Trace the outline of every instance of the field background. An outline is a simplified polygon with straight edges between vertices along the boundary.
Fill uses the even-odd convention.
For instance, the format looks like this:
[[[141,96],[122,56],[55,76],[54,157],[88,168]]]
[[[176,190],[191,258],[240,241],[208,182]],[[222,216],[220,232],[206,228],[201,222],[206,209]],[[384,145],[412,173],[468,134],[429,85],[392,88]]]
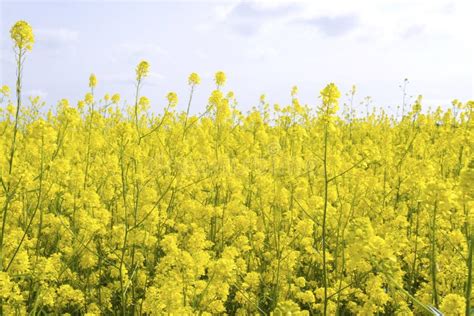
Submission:
[[[431,22],[440,17],[450,22],[463,17],[465,4],[434,3],[421,29],[411,29],[414,34],[396,33],[370,31],[377,19],[371,10],[386,14],[388,27],[402,21],[404,4],[366,7],[372,20],[362,22],[363,13],[350,6],[334,13],[333,8],[300,2],[272,4],[259,2],[124,4],[109,4],[75,2],[68,4],[2,3],[2,24],[5,11],[24,16],[8,25],[2,35],[2,78],[0,98],[0,315],[471,315],[474,241],[474,216],[473,101],[469,99],[468,49],[447,50],[445,45],[459,43],[463,22],[441,29]],[[202,13],[209,23],[197,23],[189,34],[190,42],[168,41],[166,51],[159,48],[127,50],[120,41],[159,42],[161,35],[178,37],[185,27],[172,18],[164,19],[161,33],[153,33],[153,17],[119,23],[113,33],[105,17],[103,23],[64,19],[72,8],[85,11],[93,6],[117,18],[127,10],[133,17],[147,8],[184,17],[194,9]],[[292,48],[254,59],[244,54],[259,38],[270,44],[281,28],[296,35],[280,33]],[[413,35],[436,51],[440,60],[425,58],[426,51],[398,49],[401,59],[382,59],[383,49],[400,43],[410,47]],[[37,12],[65,13],[55,22],[81,30],[50,29]],[[359,73],[363,85],[372,83],[378,98],[366,97],[351,81]],[[438,101],[410,92],[417,86],[433,92]],[[291,82],[294,78],[311,87],[312,95]],[[202,44],[210,49],[206,58],[193,49]],[[415,74],[417,84],[394,73]],[[366,57],[356,55],[366,42]],[[325,79],[321,76],[340,78],[341,84]],[[173,55],[174,47],[189,49]],[[434,71],[451,71],[435,78]],[[385,85],[399,80],[394,90]],[[205,40],[194,43],[198,32]],[[111,34],[110,46],[102,34]],[[226,65],[237,74],[222,71]],[[422,10],[414,3],[414,13]],[[99,72],[85,70],[94,66]]]

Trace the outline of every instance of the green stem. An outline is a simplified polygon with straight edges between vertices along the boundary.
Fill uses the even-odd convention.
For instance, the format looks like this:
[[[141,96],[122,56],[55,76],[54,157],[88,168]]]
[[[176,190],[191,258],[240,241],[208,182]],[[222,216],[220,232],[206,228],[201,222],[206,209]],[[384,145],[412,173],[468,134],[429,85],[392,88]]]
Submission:
[[[412,275],[411,290],[411,294],[414,295],[415,293],[416,272],[417,253],[418,251],[418,241],[419,221],[419,211],[420,213],[419,202],[416,210],[416,214],[417,218],[416,219],[415,236],[414,255],[414,257],[412,267]]]
[[[465,301],[466,299],[466,308],[465,315],[467,316],[471,315],[471,304],[472,282],[472,261],[473,257],[474,241],[474,234],[470,234],[469,244],[468,245],[469,253],[467,263],[468,272],[468,276],[466,284]]]
[[[323,315],[327,315],[328,284],[327,275],[327,254],[326,256],[327,248],[326,242],[327,220],[328,193],[328,184],[327,159],[328,132],[328,127],[326,123],[324,131],[324,152],[323,156],[324,178],[324,203],[323,214],[322,233],[323,263],[323,276],[324,298],[324,311]]]
[[[432,230],[431,252],[430,256],[431,266],[431,271],[432,291],[433,301],[434,303],[436,308],[439,309],[439,302],[437,288],[436,264],[436,221],[437,205],[438,201],[435,201],[434,210],[433,209]]]
[[[191,88],[189,99],[187,107],[185,120],[183,130],[183,139],[184,139],[187,129],[187,124],[189,116],[190,108],[192,100],[194,89],[194,85],[192,85]]]
[[[2,224],[0,234],[0,265],[3,272],[3,249],[5,230],[6,226],[7,216],[9,205],[13,197],[11,191],[11,177],[13,170],[14,155],[15,153],[19,119],[21,103],[21,82],[22,66],[24,58],[24,52],[21,48],[18,53],[17,66],[17,76],[16,87],[17,103],[14,126],[9,158],[9,164],[7,186],[7,195],[2,212]]]
[[[140,139],[139,121],[138,116],[138,104],[139,90],[141,82],[141,79],[138,79],[136,87],[135,102],[134,110],[135,114],[135,123],[139,139]]]

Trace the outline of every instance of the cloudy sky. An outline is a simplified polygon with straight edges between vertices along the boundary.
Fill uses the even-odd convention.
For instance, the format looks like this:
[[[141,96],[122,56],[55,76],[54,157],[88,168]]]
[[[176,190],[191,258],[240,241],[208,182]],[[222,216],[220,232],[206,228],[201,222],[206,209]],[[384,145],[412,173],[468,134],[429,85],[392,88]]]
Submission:
[[[87,91],[89,73],[94,72],[99,79],[97,94],[120,92],[128,101],[133,99],[135,65],[144,58],[151,63],[151,73],[142,91],[152,100],[153,108],[158,111],[164,107],[166,92],[176,91],[180,98],[180,108],[184,110],[188,95],[187,77],[190,72],[198,72],[204,80],[195,95],[194,112],[202,111],[213,86],[213,74],[220,69],[228,75],[227,89],[236,93],[241,109],[246,110],[257,104],[260,94],[265,93],[270,103],[288,104],[292,85],[300,87],[300,97],[305,104],[317,104],[319,91],[329,82],[334,82],[346,93],[354,83],[358,88],[358,100],[371,95],[374,105],[392,109],[403,100],[399,86],[405,78],[409,78],[408,95],[423,94],[426,106],[448,105],[452,99],[468,100],[474,98],[474,83],[472,5],[469,0],[354,0],[262,1],[42,1],[0,0],[0,84],[13,85],[15,73],[14,58],[8,31],[17,19],[27,20],[34,28],[36,41],[33,52],[28,55],[25,67],[25,90],[28,94],[41,95],[50,105],[65,97],[76,103]]]

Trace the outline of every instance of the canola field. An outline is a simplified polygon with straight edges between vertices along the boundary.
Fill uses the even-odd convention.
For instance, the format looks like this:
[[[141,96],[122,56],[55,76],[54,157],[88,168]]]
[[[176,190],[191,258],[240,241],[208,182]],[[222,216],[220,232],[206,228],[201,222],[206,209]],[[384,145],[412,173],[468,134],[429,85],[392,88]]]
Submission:
[[[300,103],[296,86],[291,91],[291,104],[269,105],[263,95],[259,106],[245,114],[239,111],[234,94],[226,87],[224,72],[215,73],[216,90],[210,92],[208,104],[201,114],[191,114],[193,92],[199,88],[200,78],[195,72],[188,76],[190,95],[179,97],[189,110],[176,111],[178,96],[170,91],[167,105],[159,114],[150,111],[150,100],[139,92],[152,66],[143,60],[136,68],[136,97],[131,105],[122,103],[119,94],[100,96],[93,93],[101,79],[91,74],[88,93],[77,103],[64,99],[42,111],[40,98],[22,99],[23,68],[28,66],[27,55],[34,54],[34,31],[27,22],[19,21],[10,29],[18,73],[16,87],[1,86],[0,105],[0,315],[441,315],[470,315],[472,302],[472,262],[474,231],[473,101],[454,101],[449,109],[426,110],[421,97],[407,106],[404,115],[398,117],[376,110],[362,117],[354,115],[355,86],[345,97],[333,83],[323,88],[312,106]]]

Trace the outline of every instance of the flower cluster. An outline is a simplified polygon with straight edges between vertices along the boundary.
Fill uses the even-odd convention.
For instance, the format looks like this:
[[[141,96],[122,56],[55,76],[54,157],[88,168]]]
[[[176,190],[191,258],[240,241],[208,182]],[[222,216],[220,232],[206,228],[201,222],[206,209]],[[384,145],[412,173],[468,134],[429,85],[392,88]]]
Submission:
[[[138,82],[147,76],[148,76],[149,70],[149,63],[146,61],[141,61],[136,68],[136,76]]]
[[[333,83],[325,87],[313,106],[299,103],[297,86],[291,90],[291,104],[270,108],[264,95],[260,100],[262,107],[244,114],[237,110],[234,93],[223,91],[226,75],[219,71],[214,78],[218,88],[210,93],[207,111],[195,116],[175,109],[179,96],[171,91],[163,101],[164,114],[150,115],[151,101],[137,92],[136,104],[120,104],[120,94],[109,94],[103,98],[88,92],[76,107],[65,98],[48,111],[38,111],[39,99],[22,108],[16,121],[8,86],[0,89],[0,221],[2,225],[0,249],[0,314],[107,315],[253,315],[257,314],[292,315],[416,315],[436,309],[451,315],[463,314],[472,304],[472,258],[474,246],[474,208],[473,103],[456,101],[456,115],[450,110],[423,111],[420,97],[406,115],[398,119],[382,111],[343,119],[336,112],[342,95]],[[137,81],[145,79],[150,66],[142,61],[136,69]],[[192,91],[201,81],[194,72],[188,79]],[[97,79],[91,75],[90,88],[96,87]],[[20,24],[14,34],[25,33]],[[18,45],[26,48],[23,35]]]
[[[21,50],[31,50],[35,40],[32,28],[26,21],[18,21],[13,26],[10,31],[10,35],[13,40],[15,44],[15,47]]]

